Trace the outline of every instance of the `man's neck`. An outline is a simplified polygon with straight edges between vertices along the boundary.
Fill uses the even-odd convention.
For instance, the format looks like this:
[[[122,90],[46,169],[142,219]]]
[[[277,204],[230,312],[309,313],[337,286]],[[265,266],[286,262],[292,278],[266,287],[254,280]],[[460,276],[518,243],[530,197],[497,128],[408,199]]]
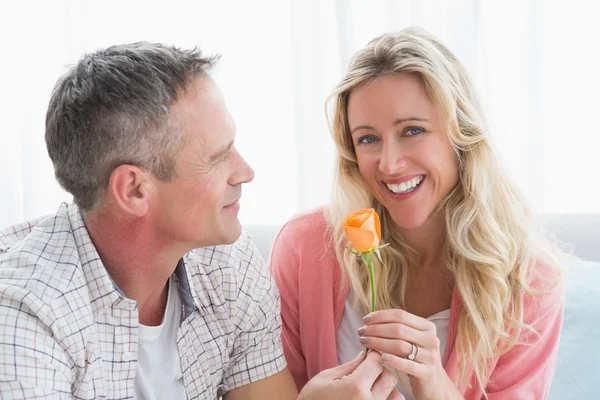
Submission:
[[[162,240],[150,230],[146,228],[143,220],[116,217],[107,212],[85,216],[84,220],[92,241],[97,250],[102,262],[112,279],[126,297],[136,301],[138,305],[140,324],[152,326],[161,324],[166,305],[168,292],[168,279],[173,274],[178,262],[186,252],[175,245]]]

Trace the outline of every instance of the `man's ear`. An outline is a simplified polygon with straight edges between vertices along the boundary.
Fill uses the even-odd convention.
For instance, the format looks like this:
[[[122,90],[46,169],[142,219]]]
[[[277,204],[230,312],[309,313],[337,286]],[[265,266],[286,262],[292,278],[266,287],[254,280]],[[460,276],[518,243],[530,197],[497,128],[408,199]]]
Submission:
[[[120,209],[127,214],[137,217],[142,217],[147,213],[152,192],[150,187],[152,184],[147,172],[136,166],[124,164],[114,169],[109,180],[109,192]]]

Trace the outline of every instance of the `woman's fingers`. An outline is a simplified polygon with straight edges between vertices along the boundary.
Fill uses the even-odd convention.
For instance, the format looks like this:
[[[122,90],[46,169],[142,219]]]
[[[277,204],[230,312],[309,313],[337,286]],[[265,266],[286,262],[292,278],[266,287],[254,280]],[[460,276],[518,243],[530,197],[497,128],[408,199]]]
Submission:
[[[376,311],[364,316],[363,320],[367,326],[371,324],[399,323],[411,327],[416,330],[436,333],[436,328],[434,323],[424,318],[415,315],[403,310],[395,309],[390,309],[386,310]]]
[[[376,337],[370,336],[361,336],[359,340],[362,345],[366,347],[375,349],[381,351],[385,353],[391,353],[401,357],[407,357],[411,353],[413,348],[411,343],[407,341],[398,339],[384,340],[385,338]],[[377,347],[385,347],[385,349],[380,349]]]
[[[391,354],[401,358],[405,358],[412,353],[412,345],[409,343],[401,340],[391,339],[383,339],[375,337],[368,337],[366,342],[361,337],[361,344],[365,347],[383,353]],[[433,351],[424,347],[419,346],[418,353],[414,360],[407,360],[412,363],[422,363],[433,364],[437,361],[433,355]]]
[[[410,353],[411,349],[411,343],[414,343],[423,348],[434,349],[439,348],[439,340],[436,335],[430,332],[420,331],[412,327],[398,323],[377,323],[368,325],[361,327],[357,332],[361,336],[360,340],[362,344],[370,346],[370,342],[373,338],[397,340],[407,342],[407,343],[398,343],[399,349],[397,350]]]
[[[428,380],[431,376],[432,370],[431,366],[426,364],[416,362],[400,357],[396,356],[392,354],[384,354],[382,357],[383,364],[398,370],[408,375],[424,381]]]

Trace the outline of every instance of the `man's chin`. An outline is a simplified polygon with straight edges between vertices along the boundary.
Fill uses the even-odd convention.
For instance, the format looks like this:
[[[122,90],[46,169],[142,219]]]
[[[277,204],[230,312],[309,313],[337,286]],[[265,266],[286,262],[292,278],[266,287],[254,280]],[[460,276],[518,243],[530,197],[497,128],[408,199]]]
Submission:
[[[231,236],[232,240],[232,243],[238,240],[240,237],[242,233],[242,228],[241,224],[238,224],[238,227],[233,231]]]
[[[223,243],[220,244],[226,245],[230,245],[234,243],[239,239],[241,234],[241,229],[240,231],[237,235],[233,235],[223,240]]]
[[[203,236],[197,243],[196,241],[197,248],[204,247],[208,247],[222,245],[229,245],[235,243],[239,238],[241,234],[242,230],[240,222],[236,218],[236,222],[232,222],[230,226],[215,229],[211,232],[205,232],[209,235]]]
[[[242,232],[242,228],[240,223],[237,220],[234,226],[230,226],[223,230],[219,242],[214,245],[229,245],[235,243],[240,237]]]

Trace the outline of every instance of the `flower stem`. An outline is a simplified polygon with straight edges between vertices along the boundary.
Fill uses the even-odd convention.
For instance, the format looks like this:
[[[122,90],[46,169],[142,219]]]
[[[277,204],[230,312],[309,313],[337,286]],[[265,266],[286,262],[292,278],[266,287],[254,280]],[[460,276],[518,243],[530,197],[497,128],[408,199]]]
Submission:
[[[369,278],[371,290],[371,312],[374,312],[376,309],[376,299],[375,280],[373,262],[372,251],[367,253],[363,253],[362,256],[363,260],[368,267],[369,273]]]
[[[376,309],[376,295],[374,278],[374,272],[372,252],[368,252],[366,253],[362,253],[362,258],[368,268],[369,272],[369,278],[371,290],[371,312],[374,312]],[[365,348],[365,353],[368,353],[369,349]]]

